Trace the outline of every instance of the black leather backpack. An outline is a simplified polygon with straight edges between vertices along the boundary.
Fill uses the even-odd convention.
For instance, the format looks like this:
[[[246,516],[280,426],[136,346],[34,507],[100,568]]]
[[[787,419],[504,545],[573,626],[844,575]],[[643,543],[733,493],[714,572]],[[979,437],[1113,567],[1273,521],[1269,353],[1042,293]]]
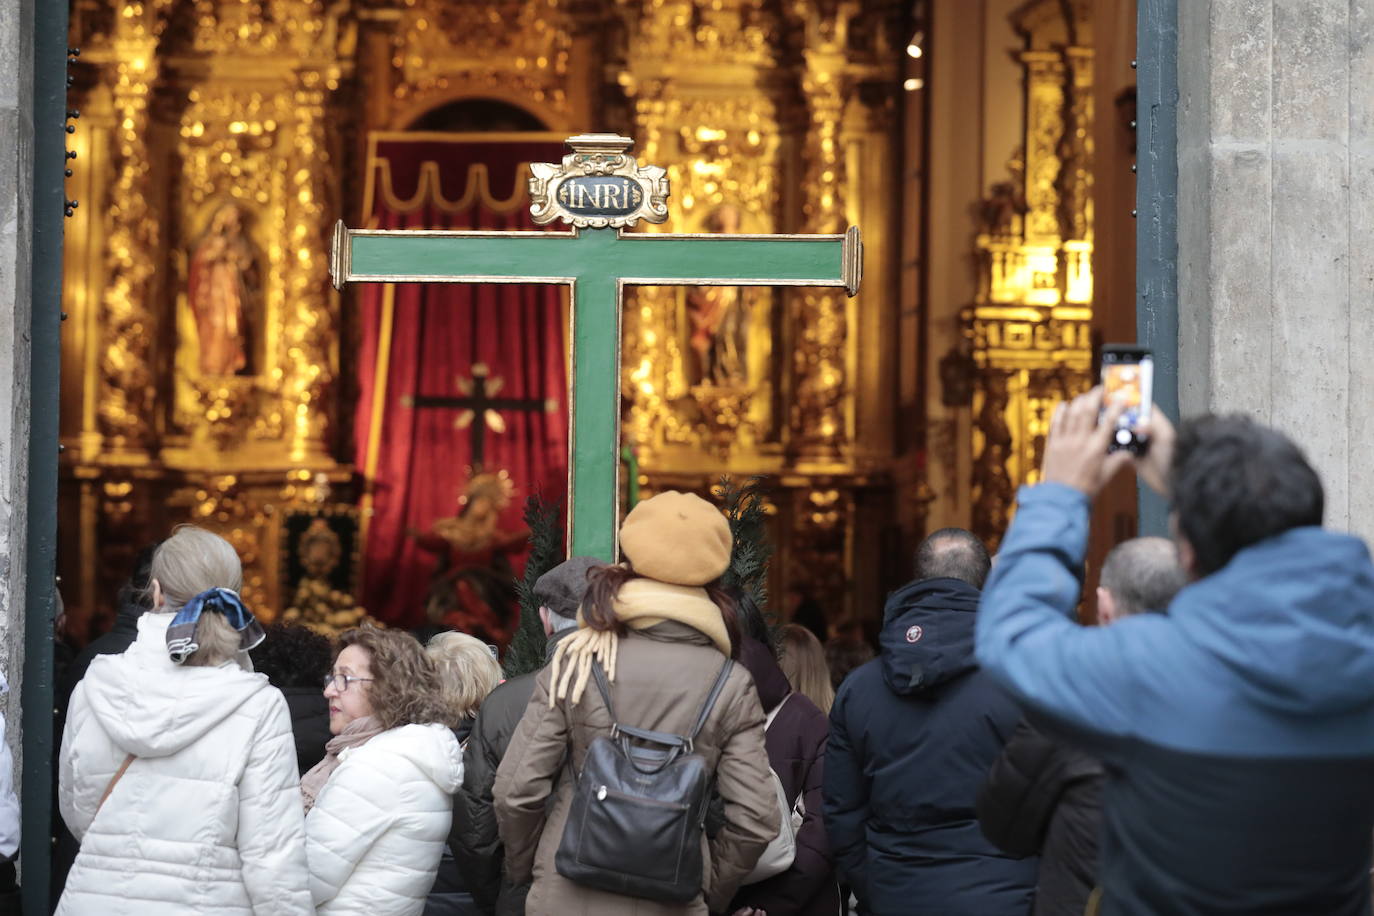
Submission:
[[[694,741],[707,720],[734,664],[726,659],[688,736],[634,728],[618,722],[601,665],[593,664],[593,676],[613,722],[611,736],[598,736],[589,744],[573,794],[570,812],[555,859],[556,871],[568,880],[613,893],[668,903],[689,903],[702,893],[704,869],[701,840],[712,779],[704,758],[694,752]]]

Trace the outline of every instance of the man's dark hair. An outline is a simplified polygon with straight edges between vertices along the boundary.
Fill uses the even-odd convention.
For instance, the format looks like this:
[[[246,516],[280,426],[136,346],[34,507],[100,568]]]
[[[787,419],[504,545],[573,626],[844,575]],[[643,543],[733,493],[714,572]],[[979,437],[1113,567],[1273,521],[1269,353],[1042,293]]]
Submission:
[[[119,607],[139,606],[146,611],[152,608],[151,573],[153,557],[162,542],[157,541],[145,546],[137,555],[128,580],[121,586],[117,598]]]
[[[1325,495],[1319,478],[1300,450],[1288,437],[1243,415],[1207,416],[1184,422],[1179,432],[1170,474],[1173,506],[1180,531],[1194,550],[1198,575],[1206,576],[1222,568],[1243,548],[1298,527],[1322,525]]]
[[[1175,545],[1167,539],[1159,537],[1139,537],[1120,543],[1111,550],[1103,564],[1100,577],[1100,586],[1111,593],[1116,603],[1118,615],[1122,617],[1147,612],[1164,612],[1176,593],[1187,584],[1186,574],[1179,563]]]
[[[298,687],[322,687],[323,678],[329,673],[333,660],[333,648],[328,638],[304,626],[296,624],[273,624],[264,628],[266,637],[250,654],[255,671],[267,676],[271,684],[279,689]]]
[[[953,578],[963,581],[977,589],[982,588],[991,566],[991,561],[985,546],[972,532],[961,528],[950,527],[938,530],[927,537],[917,550],[914,563],[915,579]]]

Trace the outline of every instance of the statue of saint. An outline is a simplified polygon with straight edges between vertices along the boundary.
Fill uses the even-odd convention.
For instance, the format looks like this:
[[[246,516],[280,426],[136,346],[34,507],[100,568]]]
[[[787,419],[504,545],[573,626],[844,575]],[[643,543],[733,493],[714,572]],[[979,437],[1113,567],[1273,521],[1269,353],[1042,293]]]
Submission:
[[[523,526],[513,530],[500,529],[500,517],[511,501],[514,488],[506,472],[478,474],[469,481],[456,516],[437,520],[428,533],[411,532],[420,547],[440,558],[431,583],[426,609],[430,623],[456,629],[498,645],[505,645],[513,634],[518,619],[516,582],[510,556],[521,552],[528,542],[529,530]]]
[[[735,387],[747,384],[747,312],[740,287],[731,286],[692,287],[687,294],[687,309],[692,328],[690,345],[695,356],[701,385]],[[740,231],[741,213],[734,205],[726,204],[715,210],[707,220],[706,230],[714,233],[735,234]]]
[[[199,366],[201,374],[209,377],[234,375],[249,371],[248,318],[258,290],[256,266],[252,246],[243,233],[241,212],[235,204],[226,203],[215,211],[205,232],[195,246],[191,256],[189,274],[189,302],[196,323],[199,346]]]

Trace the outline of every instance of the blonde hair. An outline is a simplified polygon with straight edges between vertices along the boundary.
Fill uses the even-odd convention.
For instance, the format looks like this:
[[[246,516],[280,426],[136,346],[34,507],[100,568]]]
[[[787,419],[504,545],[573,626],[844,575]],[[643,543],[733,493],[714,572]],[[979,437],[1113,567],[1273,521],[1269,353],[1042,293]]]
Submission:
[[[195,636],[198,649],[189,655],[183,663],[184,667],[214,667],[234,659],[240,649],[241,641],[240,633],[231,626],[222,614],[214,611],[207,611],[202,613],[196,625]]]
[[[155,580],[160,587],[163,604],[154,610],[174,613],[203,591],[218,587],[240,592],[242,585],[242,566],[236,551],[225,539],[206,530],[192,525],[181,525],[155,550],[150,571],[150,583]]]
[[[191,525],[181,525],[156,549],[151,564],[149,589],[155,581],[161,590],[163,604],[154,610],[174,613],[200,593],[212,588],[225,588],[238,592],[242,586],[242,564],[233,547],[224,539],[204,529]],[[190,667],[214,667],[234,659],[240,648],[241,636],[217,611],[201,614],[196,629],[197,650],[187,657],[183,665]]]
[[[793,689],[809,698],[819,708],[828,715],[833,704],[835,696],[822,645],[811,631],[797,624],[788,624],[781,628],[781,639],[779,664]]]
[[[437,668],[442,684],[442,695],[453,711],[456,722],[474,716],[482,702],[501,680],[501,669],[485,643],[469,635],[456,632],[442,632],[432,637],[425,650]]]

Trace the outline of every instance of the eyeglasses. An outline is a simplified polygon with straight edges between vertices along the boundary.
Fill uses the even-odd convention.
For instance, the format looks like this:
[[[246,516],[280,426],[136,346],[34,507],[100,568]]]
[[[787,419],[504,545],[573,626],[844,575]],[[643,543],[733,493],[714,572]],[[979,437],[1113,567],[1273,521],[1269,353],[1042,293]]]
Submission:
[[[359,677],[342,674],[329,674],[324,677],[323,681],[323,685],[327,690],[331,685],[339,693],[346,692],[351,683],[363,681],[371,681],[375,679],[368,677]]]

